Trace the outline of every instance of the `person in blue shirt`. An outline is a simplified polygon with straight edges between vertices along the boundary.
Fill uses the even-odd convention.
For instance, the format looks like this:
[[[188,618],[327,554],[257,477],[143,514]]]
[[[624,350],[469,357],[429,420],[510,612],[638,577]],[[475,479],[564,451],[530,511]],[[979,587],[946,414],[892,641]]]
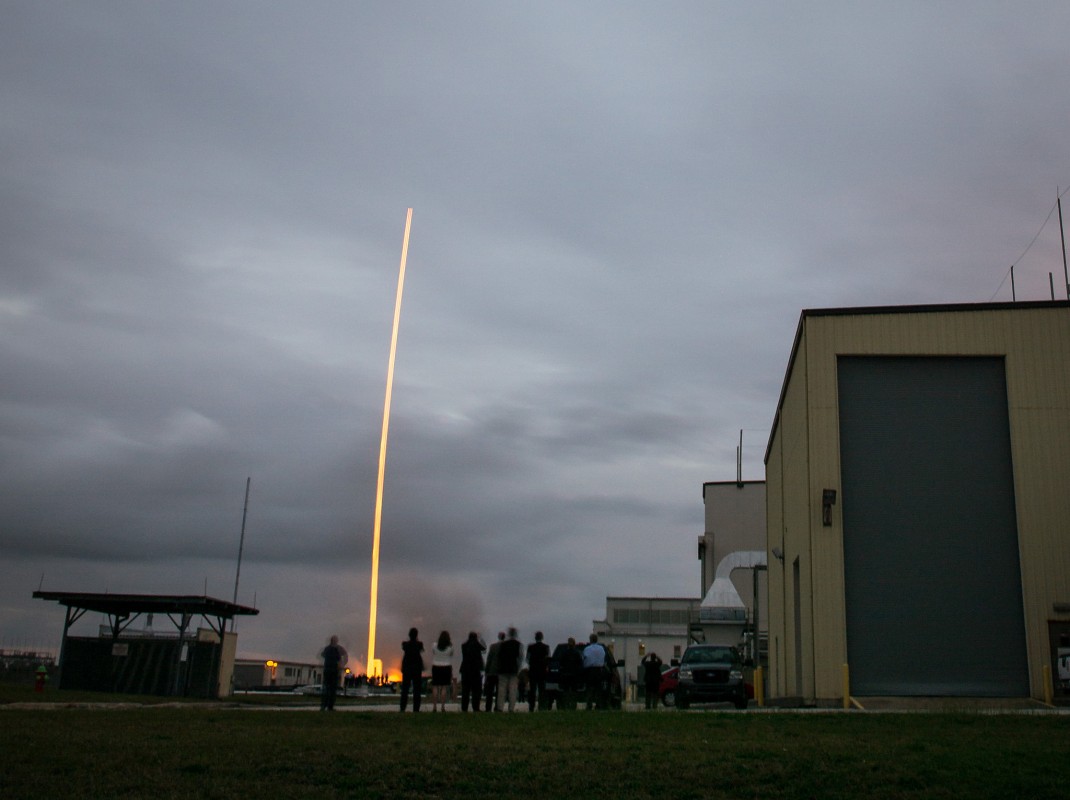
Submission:
[[[599,644],[597,634],[591,633],[589,639],[589,644],[583,649],[583,665],[587,688],[586,709],[590,710],[600,704],[605,669],[606,653],[603,645]]]

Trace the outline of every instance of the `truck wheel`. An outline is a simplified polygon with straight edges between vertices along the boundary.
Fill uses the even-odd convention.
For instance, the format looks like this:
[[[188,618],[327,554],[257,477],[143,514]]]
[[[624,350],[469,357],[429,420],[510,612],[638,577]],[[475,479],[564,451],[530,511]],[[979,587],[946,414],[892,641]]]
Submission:
[[[666,691],[662,697],[663,704],[667,707],[673,707],[676,703],[675,692],[674,690]]]

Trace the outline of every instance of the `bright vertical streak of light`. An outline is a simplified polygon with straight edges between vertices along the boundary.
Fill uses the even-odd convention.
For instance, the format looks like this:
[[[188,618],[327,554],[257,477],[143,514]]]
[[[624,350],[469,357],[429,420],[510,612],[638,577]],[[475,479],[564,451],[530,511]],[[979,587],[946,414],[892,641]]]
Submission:
[[[407,212],[399,272],[399,276],[388,365],[380,450],[373,535],[367,664],[365,669],[370,677],[374,672],[376,628],[377,614],[378,574],[383,496],[388,434],[392,395],[392,388],[408,247],[412,215],[412,207]]]

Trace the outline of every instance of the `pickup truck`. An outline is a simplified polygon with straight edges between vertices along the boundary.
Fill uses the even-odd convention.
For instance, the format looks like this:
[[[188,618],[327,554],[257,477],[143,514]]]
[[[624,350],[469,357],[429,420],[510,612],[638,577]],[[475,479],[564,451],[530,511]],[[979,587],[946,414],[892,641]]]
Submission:
[[[687,709],[692,702],[731,702],[739,709],[747,708],[748,696],[743,676],[742,662],[738,652],[734,647],[719,645],[691,645],[685,651],[680,661],[676,694],[676,706],[680,709]]]

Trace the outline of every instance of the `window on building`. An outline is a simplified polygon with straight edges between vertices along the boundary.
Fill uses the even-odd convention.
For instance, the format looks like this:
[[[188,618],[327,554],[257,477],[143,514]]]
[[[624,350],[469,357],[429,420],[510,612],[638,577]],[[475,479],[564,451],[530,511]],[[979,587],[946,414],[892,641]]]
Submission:
[[[621,625],[645,625],[678,626],[688,625],[690,612],[686,609],[662,609],[646,607],[647,608],[613,608],[613,623]]]
[[[641,611],[639,609],[617,608],[614,611],[614,624],[640,624]]]

